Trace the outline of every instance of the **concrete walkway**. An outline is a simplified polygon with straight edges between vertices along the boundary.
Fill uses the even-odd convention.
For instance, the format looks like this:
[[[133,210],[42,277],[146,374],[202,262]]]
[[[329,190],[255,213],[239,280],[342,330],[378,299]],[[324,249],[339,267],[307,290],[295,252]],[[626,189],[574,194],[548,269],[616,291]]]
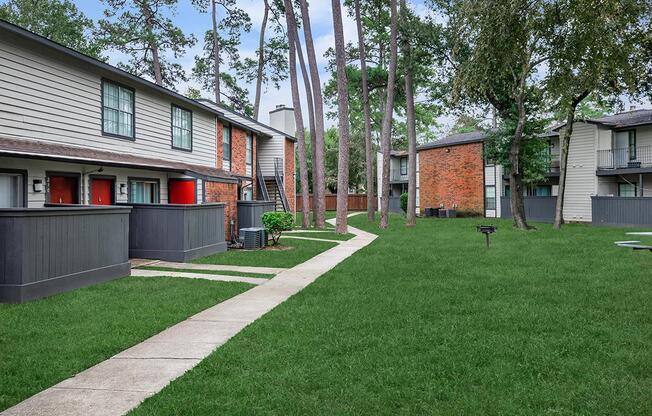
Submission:
[[[317,237],[309,237],[299,236],[289,235],[285,235],[281,237],[284,239],[296,239],[303,240],[316,241],[327,242],[336,243],[338,244],[345,240],[336,240]]]
[[[288,269],[284,268],[261,267],[247,266],[223,265],[190,263],[177,263],[171,262],[159,261],[148,265],[151,266],[182,269],[191,270],[193,269],[198,270],[225,271],[233,271],[245,273],[276,274],[277,274]]]
[[[269,279],[261,278],[238,276],[203,273],[175,272],[177,271],[164,271],[141,269],[131,269],[131,276],[144,277],[159,277],[163,276],[187,278],[231,282],[243,282],[258,285],[266,283],[270,280]]]
[[[349,231],[356,236],[292,268],[279,272],[276,277],[243,293],[203,311],[126,350],[103,362],[35,395],[2,413],[3,415],[86,416],[122,415],[134,408],[146,398],[157,393],[173,380],[182,375],[248,325],[302,289],[360,249],[371,243],[377,236],[349,226]]]

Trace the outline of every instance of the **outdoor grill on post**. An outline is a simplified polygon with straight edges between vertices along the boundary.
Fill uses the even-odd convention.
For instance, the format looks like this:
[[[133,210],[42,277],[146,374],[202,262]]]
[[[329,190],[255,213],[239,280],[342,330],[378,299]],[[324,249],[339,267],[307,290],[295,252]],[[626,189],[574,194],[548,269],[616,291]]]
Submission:
[[[497,229],[497,227],[492,225],[480,225],[476,226],[478,232],[482,233],[485,235],[486,239],[486,243],[487,249],[489,246],[489,235],[495,233]]]

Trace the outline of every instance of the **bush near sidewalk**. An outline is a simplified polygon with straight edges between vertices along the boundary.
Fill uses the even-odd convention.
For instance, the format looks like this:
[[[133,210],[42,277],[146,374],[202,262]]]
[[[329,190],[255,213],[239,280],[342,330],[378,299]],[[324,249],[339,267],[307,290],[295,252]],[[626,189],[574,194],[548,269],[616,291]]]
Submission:
[[[273,245],[277,245],[283,231],[287,231],[292,229],[294,221],[292,214],[288,212],[265,212],[262,217],[262,222],[266,230],[272,238]]]

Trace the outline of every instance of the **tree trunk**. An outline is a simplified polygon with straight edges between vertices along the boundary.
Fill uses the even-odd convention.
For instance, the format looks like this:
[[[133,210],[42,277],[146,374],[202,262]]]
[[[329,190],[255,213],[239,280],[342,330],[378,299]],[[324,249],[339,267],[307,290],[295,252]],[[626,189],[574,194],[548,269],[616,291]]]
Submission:
[[[511,196],[510,197],[510,204],[514,226],[522,230],[526,230],[531,228],[526,221],[523,196],[523,180],[520,168],[520,153],[523,134],[525,126],[525,110],[523,93],[518,100],[518,120],[516,130],[510,146],[509,159],[511,166],[509,178]]]
[[[310,81],[310,77],[305,63],[299,35],[297,30],[295,38],[296,42],[295,42],[305,90],[306,90],[306,98],[308,110],[310,131],[311,149],[312,171],[313,171],[312,178],[313,200],[312,208],[313,214],[313,222],[317,215],[316,205],[314,199],[314,191],[316,188],[316,182],[315,169],[314,169],[316,157],[315,152],[316,148],[315,141],[315,117],[313,101],[313,95]]]
[[[265,35],[266,27],[268,19],[269,7],[268,0],[264,0],[264,12],[261,27],[259,41],[258,62],[256,84],[256,89],[254,103],[254,119],[258,120],[262,86],[262,82],[264,66],[264,57]]]
[[[416,226],[416,160],[417,156],[416,147],[416,133],[413,82],[411,70],[411,49],[410,40],[408,36],[407,17],[407,9],[405,0],[401,0],[401,9],[402,13],[403,27],[407,32],[403,34],[402,50],[404,58],[405,72],[404,80],[405,84],[406,108],[406,121],[408,144],[408,198],[406,218],[406,226]]]
[[[396,0],[390,0],[391,13],[390,34],[390,60],[388,72],[387,94],[381,132],[381,148],[383,156],[382,177],[381,213],[380,224],[380,228],[387,228],[388,224],[389,200],[389,190],[390,160],[392,123],[395,88],[396,71],[397,61],[397,4]]]
[[[560,174],[559,179],[558,194],[556,202],[555,215],[553,226],[554,229],[560,229],[562,224],[564,223],[563,211],[565,192],[565,185],[567,174],[567,169],[569,145],[573,130],[573,126],[576,109],[580,102],[584,100],[589,93],[588,91],[585,91],[575,98],[568,109],[566,120],[566,126],[563,137],[561,140],[560,163]]]
[[[309,189],[308,182],[306,153],[303,120],[299,95],[296,65],[296,22],[291,0],[284,0],[288,32],[289,54],[289,67],[291,86],[291,92],[293,104],[297,138],[298,144],[300,180],[301,189],[302,211],[303,216],[302,221],[302,227],[306,229],[309,225],[309,197],[308,193]]]
[[[217,25],[217,11],[216,0],[211,0],[212,8],[212,24],[213,46],[214,74],[214,83],[215,101],[218,105],[221,101],[220,96],[220,68],[219,49]]]
[[[369,97],[366,61],[366,55],[364,39],[364,33],[361,20],[360,5],[360,0],[355,0],[354,7],[358,38],[359,55],[361,70],[362,96],[362,101],[364,117],[365,151],[366,177],[367,211],[368,221],[375,221],[375,213],[374,204],[375,200],[374,189],[374,171],[373,169],[374,159],[371,135],[371,123],[369,103]]]
[[[160,86],[163,85],[161,65],[160,64],[159,50],[158,45],[155,40],[149,41],[149,47],[152,53],[152,67],[154,74],[155,83]],[[153,31],[153,21],[152,10],[148,4],[144,4],[141,6],[141,10],[145,18],[145,24],[150,33]]]
[[[332,0],[333,22],[335,42],[335,55],[337,70],[338,109],[339,121],[338,125],[339,131],[338,178],[337,197],[336,230],[337,234],[346,234],[348,230],[347,224],[348,204],[349,166],[349,127],[348,84],[346,70],[346,56],[340,0]]]
[[[314,204],[316,208],[315,226],[322,229],[325,225],[325,167],[324,116],[322,91],[311,29],[310,19],[307,0],[300,0],[303,28],[313,93],[313,100],[315,112],[315,158],[313,161],[313,175],[316,177],[315,182],[316,185],[313,190],[314,200]]]

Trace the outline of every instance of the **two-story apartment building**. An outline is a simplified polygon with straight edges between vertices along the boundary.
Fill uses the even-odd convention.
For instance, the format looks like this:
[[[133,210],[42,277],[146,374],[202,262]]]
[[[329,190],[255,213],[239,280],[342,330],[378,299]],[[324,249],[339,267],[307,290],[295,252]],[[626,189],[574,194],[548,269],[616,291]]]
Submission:
[[[578,121],[574,125],[570,143],[564,211],[566,221],[611,225],[652,226],[652,186],[646,185],[652,183],[652,110],[634,110],[603,117]],[[444,207],[491,217],[510,217],[509,195],[510,191],[508,177],[503,167],[485,159],[483,146],[487,133],[480,131],[453,135],[418,147],[419,181],[419,209]],[[526,188],[524,195],[526,215],[531,221],[553,221],[559,185],[560,142],[565,126],[561,124],[539,137],[548,143],[550,165],[544,180]],[[399,166],[404,153],[392,152],[392,166]],[[407,177],[404,178],[396,192],[406,189]]]
[[[113,215],[110,207],[132,207],[129,219],[129,255],[138,257],[187,259],[226,249],[226,243],[238,229],[237,200],[270,199],[263,184],[257,183],[258,166],[276,167],[269,177],[279,184],[274,195],[285,199],[279,209],[293,210],[294,206],[287,200],[285,192],[294,195],[294,147],[293,126],[279,125],[287,131],[280,131],[208,102],[194,100],[63,46],[4,21],[0,21],[0,208],[7,216],[64,215],[65,207],[69,207],[68,218],[102,212]],[[161,247],[144,249],[144,234]],[[21,231],[22,242],[38,231]],[[222,225],[215,229],[214,215],[219,215]],[[11,258],[0,255],[0,268]],[[126,263],[120,259],[118,270],[124,273]],[[283,109],[271,115],[289,113],[293,109]],[[106,239],[121,240],[120,236],[105,235]],[[145,211],[159,219],[143,217]],[[83,208],[106,206],[103,210]],[[190,234],[191,225],[199,232]],[[280,140],[280,146],[267,145]],[[189,225],[190,218],[195,218],[197,222]],[[174,242],[184,246],[171,248]],[[0,287],[5,276],[0,275]]]

